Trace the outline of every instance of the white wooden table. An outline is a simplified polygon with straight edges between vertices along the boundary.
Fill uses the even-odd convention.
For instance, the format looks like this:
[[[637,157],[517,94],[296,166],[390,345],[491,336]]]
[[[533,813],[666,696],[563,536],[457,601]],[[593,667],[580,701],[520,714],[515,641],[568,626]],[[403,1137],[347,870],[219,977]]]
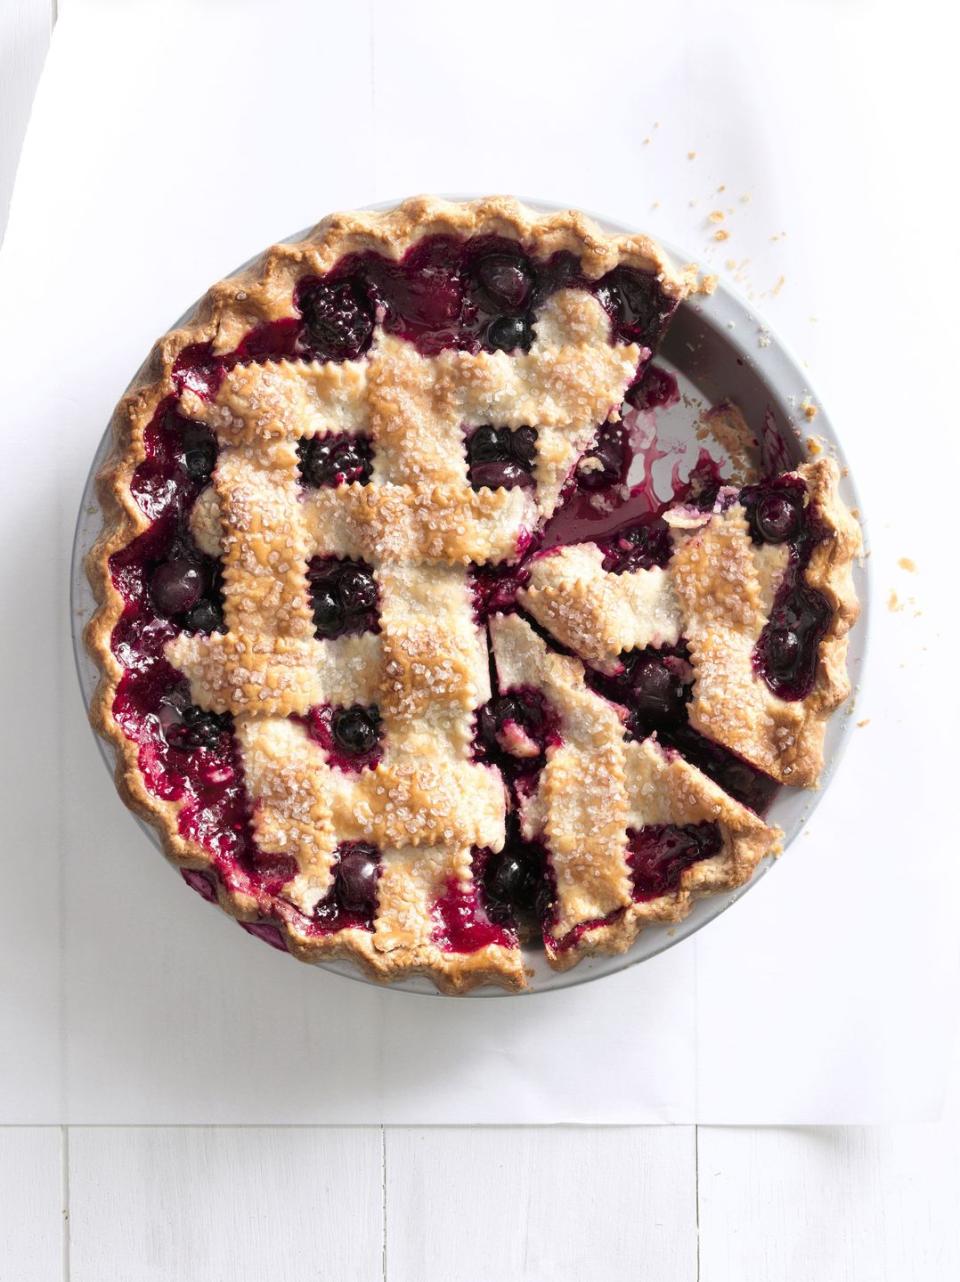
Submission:
[[[960,1072],[955,1072],[945,1120],[930,1126],[885,1128],[608,1128],[10,1127],[0,1128],[0,1282],[52,1282],[256,1280],[279,1277],[331,1280],[387,1278],[394,1282],[489,1282],[490,1278],[669,1279],[673,1282],[832,1281],[944,1282],[960,1277]],[[0,0],[0,235],[33,93],[56,15],[57,0]],[[9,1028],[5,1052],[16,1054]]]

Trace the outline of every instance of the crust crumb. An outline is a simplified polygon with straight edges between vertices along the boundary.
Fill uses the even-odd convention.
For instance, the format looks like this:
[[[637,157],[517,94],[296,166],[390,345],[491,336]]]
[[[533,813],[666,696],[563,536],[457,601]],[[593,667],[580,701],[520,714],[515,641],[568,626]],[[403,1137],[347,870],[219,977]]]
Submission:
[[[689,151],[687,154],[687,159],[691,161],[695,159],[697,155],[696,151]]]
[[[709,213],[708,218],[711,223],[719,223],[723,221],[725,217],[723,210],[715,209]]]
[[[728,240],[730,236],[730,234],[728,230],[721,228],[714,232],[713,240],[721,242]]]
[[[805,398],[801,403],[800,407],[805,417],[808,421],[812,421],[818,414],[818,408],[809,398]]]
[[[863,728],[870,724],[870,718],[866,718],[861,720],[856,723],[857,728]]]
[[[903,570],[912,573],[917,573],[917,565],[910,557],[901,557],[898,561],[898,566]]]
[[[771,292],[774,297],[779,294],[785,283],[785,275],[780,275]]]
[[[900,600],[896,591],[891,589],[887,602],[887,607],[890,612],[900,612],[904,609],[904,605]]]
[[[809,436],[806,440],[806,447],[809,454],[813,456],[820,455],[823,451],[823,445],[820,439],[814,436]]]
[[[703,277],[700,284],[700,292],[706,295],[710,295],[714,293],[719,282],[719,277],[715,274],[711,274]]]

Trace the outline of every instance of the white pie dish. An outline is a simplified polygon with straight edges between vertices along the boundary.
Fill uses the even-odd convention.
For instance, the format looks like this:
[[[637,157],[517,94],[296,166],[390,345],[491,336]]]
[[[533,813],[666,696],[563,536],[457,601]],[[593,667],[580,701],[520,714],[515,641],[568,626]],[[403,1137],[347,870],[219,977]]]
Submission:
[[[767,421],[782,437],[792,464],[808,458],[801,401],[816,399],[795,360],[749,307],[722,285],[710,296],[698,296],[680,306],[657,362],[676,374],[684,395],[677,406],[658,413],[658,433],[671,442],[693,441],[692,427],[700,410],[689,407],[695,402],[702,408],[727,400],[738,404],[753,427]],[[659,952],[693,933],[736,900],[747,886],[699,901],[686,919],[675,927],[649,927],[629,952],[614,957],[592,956],[583,959],[574,971],[558,973],[550,969],[542,952],[525,949],[524,961],[531,973],[529,991],[547,991],[585,982],[626,968]],[[82,628],[96,607],[84,571],[84,558],[101,531],[101,515],[94,491],[94,478],[109,451],[109,430],[101,440],[82,498],[73,551],[71,597],[74,648],[83,695],[88,707],[99,676],[83,645]],[[816,791],[781,789],[767,817],[783,830],[785,850],[804,825],[832,777],[846,742],[851,720],[845,706],[828,722],[822,787]],[[864,568],[855,568],[855,585],[864,611],[850,638],[849,663],[852,682],[857,685],[864,656],[869,585]],[[839,443],[822,408],[813,424],[817,440],[844,465]],[[403,980],[391,986],[400,991],[435,993],[434,985],[425,977]],[[348,961],[323,962],[325,969],[371,983]],[[848,475],[841,482],[841,495],[848,505],[863,511]],[[601,217],[596,220],[609,231],[633,231]],[[106,764],[112,769],[112,749],[97,739]],[[483,988],[472,995],[506,995],[499,989]],[[532,207],[545,211],[557,207],[527,200]],[[759,868],[749,886],[768,868],[769,860]],[[142,825],[157,846],[159,840],[151,827]],[[689,259],[665,246],[679,263]],[[396,202],[387,202],[374,208],[390,208]]]

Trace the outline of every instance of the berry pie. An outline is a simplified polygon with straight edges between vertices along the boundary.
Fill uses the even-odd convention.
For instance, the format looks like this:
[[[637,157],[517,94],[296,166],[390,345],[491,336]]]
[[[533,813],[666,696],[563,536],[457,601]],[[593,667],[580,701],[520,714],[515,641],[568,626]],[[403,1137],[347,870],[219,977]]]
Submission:
[[[574,211],[541,216],[508,198],[451,203],[419,197],[389,212],[330,216],[302,242],[279,244],[239,275],[215,285],[182,326],[162,337],[114,416],[115,449],[99,483],[105,529],[88,562],[99,605],[86,637],[103,674],[91,715],[116,750],[118,786],[126,802],[155,826],[186,881],[264,940],[309,962],[349,957],[381,981],[425,973],[444,991],[527,984],[523,950],[539,946],[558,970],[593,952],[622,953],[648,923],[678,922],[699,896],[744,883],[781,835],[763,817],[779,787],[817,785],[826,721],[847,695],[846,636],[857,612],[850,567],[860,548],[858,527],[837,496],[838,467],[828,458],[730,483],[706,457],[662,504],[627,479],[643,420],[670,395],[670,377],[649,363],[667,324],[696,281],[641,235],[608,235]]]

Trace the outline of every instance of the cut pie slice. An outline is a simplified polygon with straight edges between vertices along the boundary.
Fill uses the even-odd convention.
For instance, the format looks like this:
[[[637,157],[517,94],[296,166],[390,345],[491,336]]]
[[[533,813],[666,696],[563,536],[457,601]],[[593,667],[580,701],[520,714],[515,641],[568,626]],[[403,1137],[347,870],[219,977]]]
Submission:
[[[529,586],[519,591],[517,602],[558,641],[608,676],[624,676],[623,652],[650,649],[638,688],[640,706],[655,681],[656,651],[690,694],[685,718],[690,727],[783,784],[814,786],[821,772],[826,719],[850,693],[845,663],[847,635],[857,612],[850,567],[860,550],[860,529],[837,497],[839,470],[832,460],[822,459],[740,491],[722,490],[708,509],[685,505],[666,509],[660,518],[670,530],[672,546],[663,566],[624,570],[604,568],[611,558],[598,544],[586,543],[561,548],[532,563]],[[672,650],[684,639],[686,666],[681,672]],[[637,663],[620,690],[628,706],[636,702],[628,693]]]
[[[499,688],[507,698],[511,691],[539,690],[554,716],[557,732],[545,749],[543,766],[535,782],[517,790],[523,839],[546,850],[545,875],[554,890],[542,923],[549,960],[558,970],[573,965],[584,951],[622,952],[649,921],[677,921],[688,913],[694,895],[740,885],[749,878],[761,858],[776,849],[780,833],[652,735],[641,742],[625,740],[625,711],[589,688],[581,661],[554,653],[523,618],[515,614],[493,616],[490,627]]]
[[[649,363],[664,328],[694,283],[642,235],[607,235],[577,212],[538,215],[506,197],[455,204],[421,197],[385,214],[339,214],[210,290],[184,326],[165,335],[115,414],[115,451],[100,480],[105,529],[88,562],[99,605],[86,636],[103,675],[91,717],[116,748],[120,794],[155,826],[186,880],[258,936],[306,961],[350,957],[379,980],[424,973],[452,993],[484,983],[525,986],[524,947],[541,939],[551,965],[565,969],[586,951],[621,951],[647,921],[678,920],[696,894],[741,883],[778,836],[760,817],[780,783],[815,782],[824,719],[845,694],[844,637],[856,611],[848,576],[857,530],[836,497],[836,472],[825,462],[736,491],[686,484],[662,511],[629,482],[637,418],[669,395],[670,379]]]

